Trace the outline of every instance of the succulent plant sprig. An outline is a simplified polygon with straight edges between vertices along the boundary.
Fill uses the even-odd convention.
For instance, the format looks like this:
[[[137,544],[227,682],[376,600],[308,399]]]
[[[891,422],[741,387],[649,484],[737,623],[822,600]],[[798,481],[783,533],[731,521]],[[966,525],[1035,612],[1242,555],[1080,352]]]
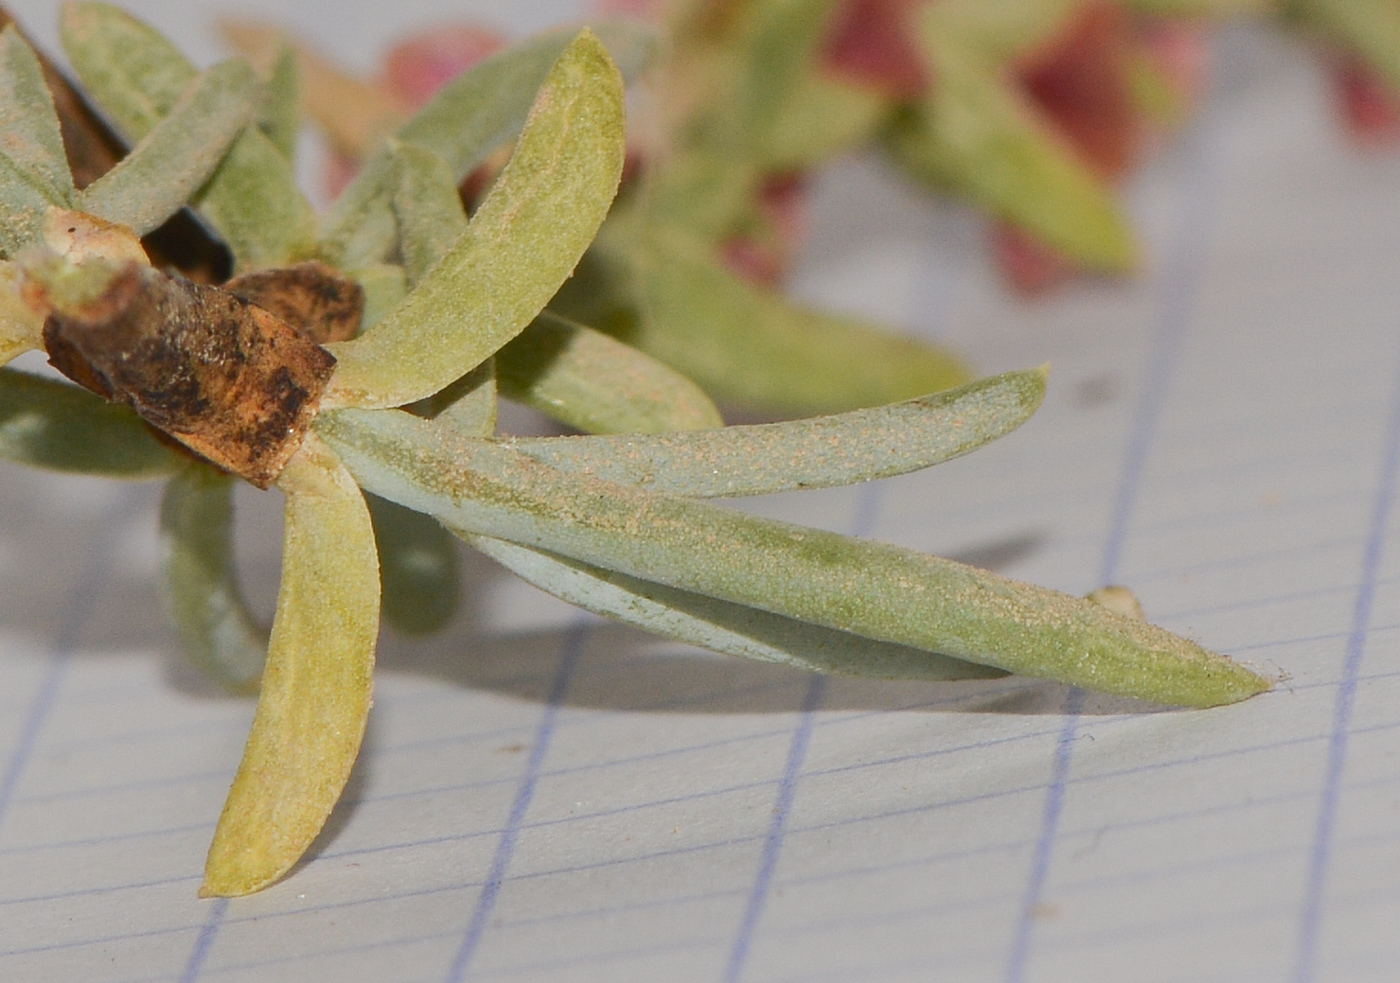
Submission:
[[[162,515],[169,607],[188,646],[225,679],[260,689],[251,734],[209,850],[203,895],[246,895],[282,878],[311,845],[349,778],[369,713],[381,597],[450,591],[454,584],[408,577],[393,556],[426,540],[374,515],[380,501],[457,535],[533,583],[590,610],[718,651],[808,668],[892,678],[959,679],[1018,672],[1173,704],[1208,706],[1240,700],[1269,687],[1257,674],[1182,638],[1106,607],[907,550],[758,518],[712,505],[706,499],[848,483],[916,470],[970,451],[1020,425],[1041,401],[1044,371],[1015,372],[889,406],[793,423],[724,428],[706,397],[679,375],[619,343],[542,311],[588,248],[614,197],[624,160],[623,81],[599,34],[552,35],[477,65],[396,134],[318,224],[293,184],[282,139],[291,84],[260,86],[239,62],[198,73],[151,28],[102,3],[67,6],[61,32],[70,61],[89,94],[135,146],[109,176],[76,190],[38,59],[12,27],[0,37],[0,108],[17,136],[0,149],[0,206],[4,211],[0,336],[7,356],[38,347],[78,386],[0,368],[0,457],[25,464],[131,479],[169,478]],[[276,613],[267,646],[241,603],[231,565],[228,485],[237,477],[284,494],[284,549]],[[221,285],[200,284],[151,266],[137,235],[189,201],[230,245],[237,275]],[[498,391],[611,434],[515,441],[494,434]],[[513,137],[510,159],[469,220],[456,194],[461,172]],[[222,155],[167,154],[197,133],[226,147]]]

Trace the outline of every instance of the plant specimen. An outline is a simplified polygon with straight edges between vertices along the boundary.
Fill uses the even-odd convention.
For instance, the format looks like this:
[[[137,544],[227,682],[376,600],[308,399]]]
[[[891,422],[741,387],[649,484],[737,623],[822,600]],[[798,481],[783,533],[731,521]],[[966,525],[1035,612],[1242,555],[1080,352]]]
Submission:
[[[304,854],[336,802],[358,752],[369,710],[380,597],[421,596],[456,589],[447,579],[415,578],[393,557],[420,544],[420,527],[375,521],[372,507],[431,519],[531,582],[591,611],[722,652],[813,669],[893,678],[962,679],[1018,672],[1178,705],[1209,706],[1247,698],[1269,686],[1250,670],[1128,614],[928,555],[736,513],[704,499],[849,483],[918,469],[967,452],[1017,427],[1041,400],[1043,371],[1016,372],[888,406],[798,422],[724,428],[706,397],[673,371],[607,337],[544,312],[603,224],[624,167],[623,82],[601,36],[626,63],[644,40],[617,25],[546,35],[487,59],[457,78],[377,149],[329,212],[318,220],[292,183],[289,160],[296,77],[286,52],[265,81],[236,59],[199,73],[153,29],[100,2],[66,6],[61,35],[73,71],[133,148],[112,170],[76,188],[41,62],[12,26],[0,36],[0,106],[9,127],[0,155],[1,337],[7,357],[39,347],[76,385],[0,369],[0,456],[20,463],[133,479],[168,478],[162,516],[169,608],[189,648],[225,679],[260,689],[252,730],[209,852],[203,894],[239,896],[273,884]],[[237,477],[285,496],[283,564],[275,618],[266,647],[243,607],[230,565],[228,486]],[[140,237],[189,202],[233,251],[233,278],[204,284],[151,265]],[[513,440],[493,434],[497,393],[520,398],[601,435]],[[456,190],[465,175],[512,137],[511,156],[468,220]]]

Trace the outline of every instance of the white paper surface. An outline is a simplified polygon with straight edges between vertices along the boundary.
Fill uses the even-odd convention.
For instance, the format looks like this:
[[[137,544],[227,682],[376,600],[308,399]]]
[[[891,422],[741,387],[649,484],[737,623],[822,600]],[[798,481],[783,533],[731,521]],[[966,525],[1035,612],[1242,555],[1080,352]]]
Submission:
[[[1008,299],[987,267],[979,221],[957,208],[933,204],[866,160],[841,163],[823,177],[799,291],[962,346],[987,372],[1052,362],[1046,406],[1022,431],[967,459],[878,485],[752,502],[746,508],[993,565],[1002,572],[1080,594],[1110,580],[1132,586],[1152,619],[1280,677],[1277,690],[1231,709],[1162,712],[1026,680],[910,686],[827,679],[697,653],[573,613],[476,559],[469,610],[446,635],[421,643],[386,636],[370,735],[347,796],[304,866],[272,890],[233,902],[195,899],[205,848],[242,747],[252,704],[218,695],[182,664],[154,593],[156,488],[45,476],[5,466],[0,480],[0,979],[97,983],[295,981],[956,981],[1113,983],[1394,981],[1400,973],[1400,552],[1394,548],[1400,392],[1400,158],[1359,155],[1340,140],[1315,71],[1295,47],[1237,30],[1224,38],[1220,76],[1204,113],[1130,188],[1151,268],[1133,284],[1081,284],[1035,305]],[[269,600],[277,573],[276,494],[243,495],[250,592]],[[277,9],[364,59],[390,32],[338,39],[327,10],[292,2]],[[30,22],[53,15],[37,2],[15,6]],[[343,20],[363,31],[370,16],[352,5]],[[545,4],[510,15],[532,25]]]

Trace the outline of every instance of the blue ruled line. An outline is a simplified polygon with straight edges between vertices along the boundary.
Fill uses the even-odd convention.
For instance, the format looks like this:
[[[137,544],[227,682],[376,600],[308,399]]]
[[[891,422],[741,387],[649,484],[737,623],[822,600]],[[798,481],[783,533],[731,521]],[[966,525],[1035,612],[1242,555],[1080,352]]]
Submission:
[[[29,761],[40,734],[54,705],[80,635],[92,613],[109,569],[114,542],[145,499],[138,489],[131,489],[119,495],[100,521],[100,530],[90,548],[88,561],[70,595],[52,647],[49,665],[20,732],[19,740],[0,781],[0,824],[4,821],[20,779]]]
[[[760,857],[757,872],[727,960],[723,978],[725,983],[737,983],[742,977],[754,935],[766,905],[784,838],[787,832],[788,820],[819,707],[826,689],[826,677],[814,674],[804,697],[800,720],[794,731],[787,760],[780,780],[773,815]],[[875,527],[882,499],[881,485],[866,482],[857,492],[854,514],[850,526],[854,535],[868,535]]]
[[[574,624],[565,642],[563,653],[536,733],[534,742],[505,827],[502,831],[488,877],[479,894],[464,936],[445,977],[446,983],[458,983],[465,978],[489,921],[512,857],[515,846],[543,767],[555,729],[559,709],[568,691],[588,630],[587,621],[581,619]]]
[[[1072,688],[1065,698],[1063,723],[1057,743],[1050,781],[1047,787],[1039,834],[1036,841],[1025,892],[1021,902],[1020,914],[1008,956],[1006,978],[1010,982],[1019,983],[1023,978],[1030,949],[1033,925],[1047,879],[1069,778],[1071,759],[1084,697],[1084,690]]]
[[[19,739],[0,783],[0,822],[4,821],[21,776],[29,761],[38,738],[55,703],[79,636],[93,610],[108,568],[114,530],[125,525],[124,520],[131,510],[131,497],[127,496],[120,505],[110,512],[90,553],[90,558],[70,596],[52,648],[48,667],[21,729]]]
[[[1341,780],[1344,771],[1360,667],[1364,654],[1388,521],[1394,500],[1397,472],[1400,468],[1400,371],[1395,373],[1379,478],[1362,565],[1361,583],[1356,595],[1341,679],[1338,684],[1328,755],[1299,922],[1298,943],[1293,976],[1294,983],[1311,983],[1316,973],[1318,937],[1322,920],[1324,895],[1334,839]]]
[[[201,928],[180,977],[180,983],[195,983],[200,974],[221,926],[229,905],[229,898],[219,898],[212,903],[205,923]]]
[[[723,978],[726,983],[737,983],[741,978],[755,930],[765,907],[795,795],[796,785],[809,744],[815,715],[825,690],[826,678],[813,674],[804,699],[801,719],[794,733],[787,760],[780,782],[772,819],[763,847],[756,876],[730,952]]]

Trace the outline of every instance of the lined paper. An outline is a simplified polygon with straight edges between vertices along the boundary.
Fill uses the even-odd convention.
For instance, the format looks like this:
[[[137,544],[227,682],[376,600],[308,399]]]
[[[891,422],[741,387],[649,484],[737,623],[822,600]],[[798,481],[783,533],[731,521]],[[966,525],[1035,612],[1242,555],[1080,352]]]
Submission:
[[[946,554],[1076,594],[1113,581],[1132,586],[1152,619],[1272,674],[1277,690],[1230,709],[1170,711],[1019,678],[950,684],[899,684],[826,678],[711,656],[582,615],[464,553],[472,587],[467,610],[445,635],[417,642],[386,635],[366,750],[327,832],[294,875],[265,893],[229,902],[195,899],[204,852],[242,747],[252,704],[218,694],[182,663],[154,593],[156,490],[3,469],[0,481],[0,979],[97,983],[584,981],[1123,983],[1394,980],[1400,961],[1400,559],[1395,522],[1400,423],[1400,156],[1356,153],[1338,136],[1315,66],[1278,37],[1233,29],[1222,38],[1214,94],[1128,190],[1151,263],[1133,283],[1083,283],[1034,304],[1008,298],[987,266],[980,222],[959,207],[929,202],[868,159],[844,160],[823,175],[796,289],[815,302],[873,313],[910,331],[958,344],[987,372],[1051,362],[1047,404],[1021,431],[976,454],[923,473],[869,485],[739,503],[761,513]],[[266,608],[276,584],[276,493],[239,497],[249,589]]]

